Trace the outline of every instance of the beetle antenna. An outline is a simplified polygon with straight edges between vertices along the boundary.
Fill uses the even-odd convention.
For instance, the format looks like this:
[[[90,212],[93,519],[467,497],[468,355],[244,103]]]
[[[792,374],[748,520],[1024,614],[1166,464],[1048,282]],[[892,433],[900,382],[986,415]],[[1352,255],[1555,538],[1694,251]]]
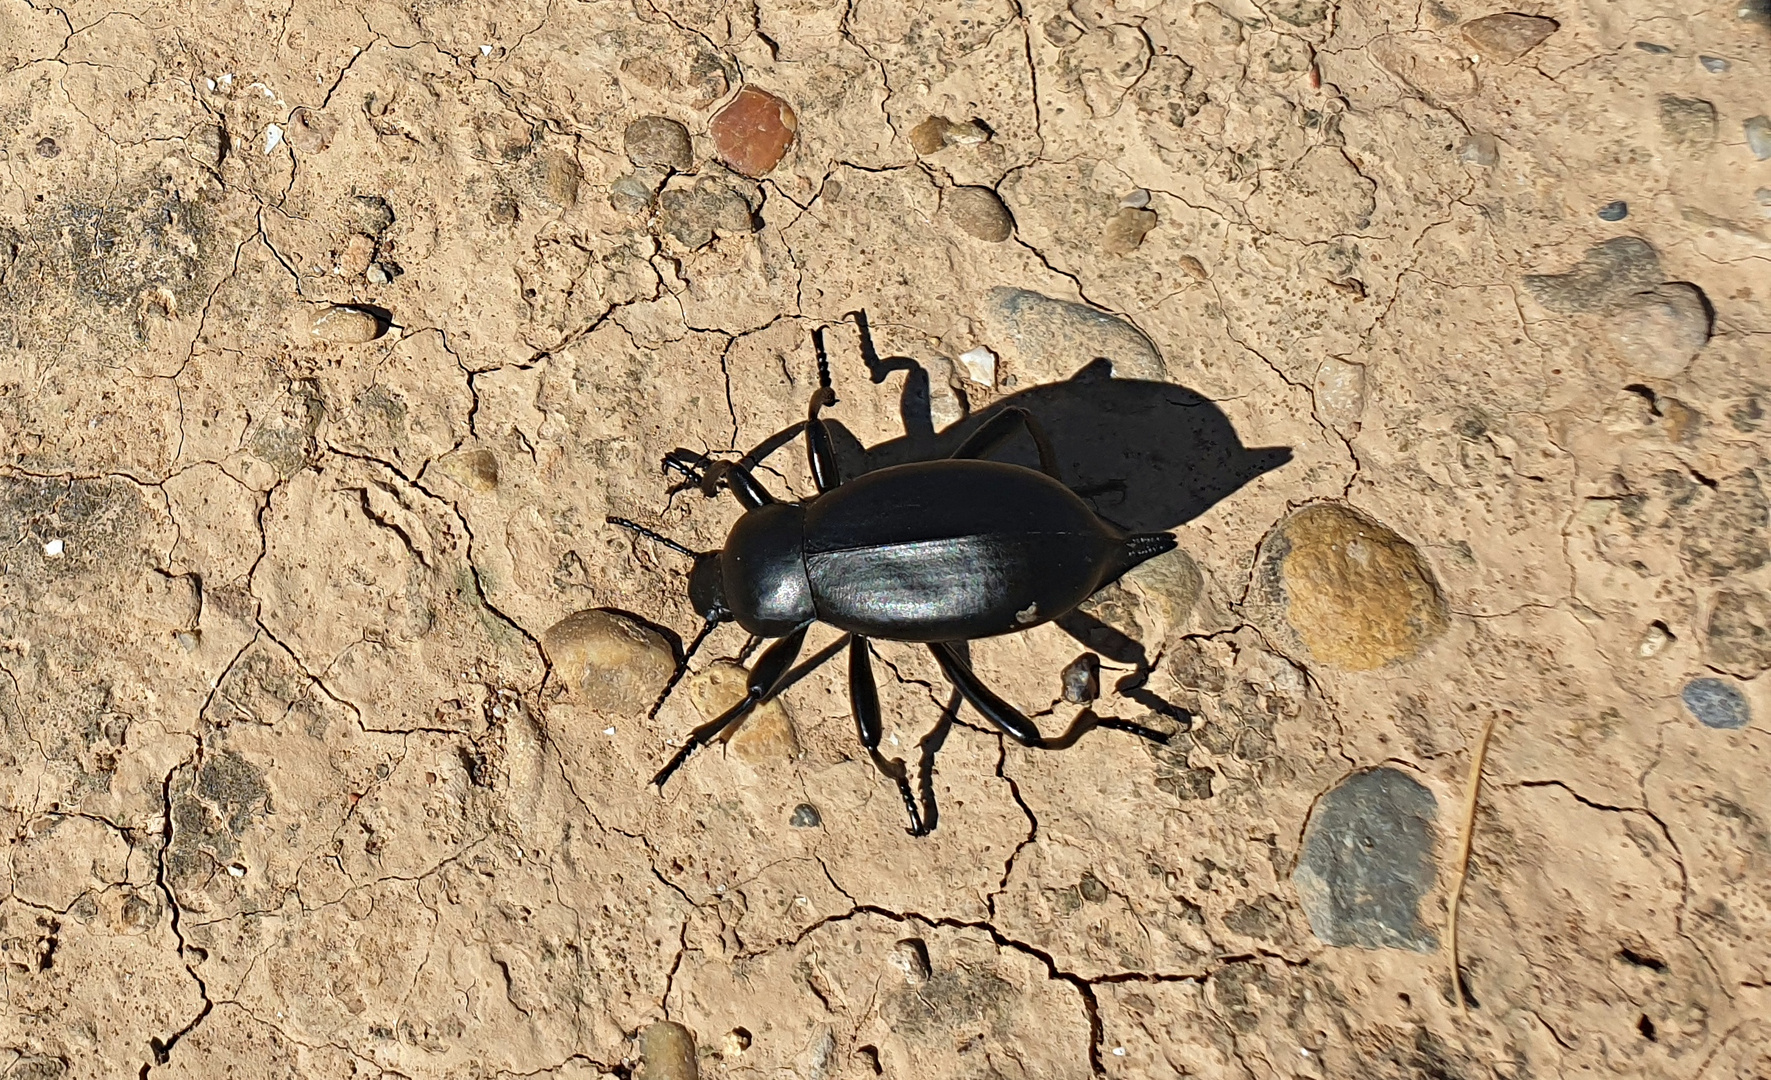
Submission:
[[[698,557],[703,553],[695,551],[678,542],[628,519],[615,516],[608,516],[605,522],[624,528],[680,554],[693,558]]]
[[[648,720],[655,718],[675,687],[686,673],[691,658],[710,634],[723,620],[716,618],[709,618],[686,649],[647,715]]]

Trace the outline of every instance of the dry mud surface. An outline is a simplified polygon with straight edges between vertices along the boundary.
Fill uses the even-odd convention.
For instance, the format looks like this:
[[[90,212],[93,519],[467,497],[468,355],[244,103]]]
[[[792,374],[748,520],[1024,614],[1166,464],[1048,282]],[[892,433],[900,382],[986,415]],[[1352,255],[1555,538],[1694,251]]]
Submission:
[[[631,1077],[917,1077],[1665,1077],[1758,1080],[1771,1076],[1771,442],[1771,10],[1761,1],[1550,0],[1511,11],[1470,0],[930,0],[517,0],[395,4],[0,0],[0,1077]],[[911,839],[898,797],[857,746],[840,662],[809,676],[732,744],[702,753],[659,795],[647,782],[690,726],[731,698],[743,631],[722,627],[656,721],[644,710],[696,620],[683,558],[604,523],[620,514],[704,549],[720,544],[737,505],[669,491],[658,460],[678,445],[729,459],[803,419],[826,326],[848,471],[949,451],[993,404],[1014,398],[1047,421],[1068,480],[1124,526],[1175,530],[1181,544],[1089,605],[1104,663],[1098,712],[1176,731],[1166,747],[1099,730],[1060,754],[1008,743],[963,709],[938,759],[939,830]],[[1053,624],[972,647],[977,670],[1051,732],[1075,717],[1059,674],[1084,648]],[[876,661],[891,756],[909,756],[950,699],[927,651],[883,644]],[[814,490],[797,444],[759,469],[780,495]],[[884,364],[875,383],[846,312],[866,310]],[[1457,882],[1462,994],[1453,989],[1448,922]],[[1480,800],[1466,835],[1465,793],[1486,730]]]

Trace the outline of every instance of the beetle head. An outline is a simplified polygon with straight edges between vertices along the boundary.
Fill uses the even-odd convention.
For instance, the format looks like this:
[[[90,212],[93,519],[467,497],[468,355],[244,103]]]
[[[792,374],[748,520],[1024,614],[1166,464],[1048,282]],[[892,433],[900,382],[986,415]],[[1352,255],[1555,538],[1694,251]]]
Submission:
[[[729,621],[733,615],[725,599],[721,553],[715,551],[696,554],[689,576],[689,598],[696,612],[710,623]]]

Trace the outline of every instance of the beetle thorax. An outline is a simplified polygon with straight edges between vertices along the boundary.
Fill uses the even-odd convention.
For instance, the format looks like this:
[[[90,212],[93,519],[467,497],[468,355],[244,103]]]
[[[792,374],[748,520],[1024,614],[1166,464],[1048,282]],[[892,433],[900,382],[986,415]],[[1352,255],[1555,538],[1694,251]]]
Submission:
[[[804,511],[799,505],[775,503],[747,511],[734,526],[720,555],[725,600],[737,622],[751,633],[766,637],[779,637],[816,616],[804,560],[803,541]]]

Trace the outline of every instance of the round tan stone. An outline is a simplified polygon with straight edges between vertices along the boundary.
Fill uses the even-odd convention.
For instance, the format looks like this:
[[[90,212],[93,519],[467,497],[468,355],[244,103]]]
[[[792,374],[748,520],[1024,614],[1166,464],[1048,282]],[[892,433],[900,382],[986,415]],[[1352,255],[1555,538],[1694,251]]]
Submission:
[[[369,342],[381,336],[386,329],[375,314],[365,309],[349,305],[329,305],[315,312],[310,321],[310,334],[314,339],[334,343],[352,344]]]
[[[685,1026],[672,1021],[658,1021],[647,1027],[640,1036],[640,1067],[636,1075],[639,1080],[700,1080],[694,1035]]]
[[[572,694],[598,712],[633,716],[647,709],[662,690],[675,667],[674,651],[660,633],[618,612],[592,608],[571,614],[543,633],[542,644],[557,678]]]
[[[753,710],[726,740],[728,746],[739,758],[752,765],[791,760],[799,756],[800,748],[793,722],[782,701],[778,697]],[[748,672],[739,664],[720,660],[688,679],[688,693],[697,710],[709,721],[743,700],[747,690]]]
[[[1447,627],[1444,599],[1431,571],[1412,544],[1388,528],[1347,507],[1335,504],[1318,504],[1301,508],[1280,524],[1264,546],[1262,578],[1276,588],[1285,621],[1314,659],[1349,670],[1370,670],[1414,657]]]

